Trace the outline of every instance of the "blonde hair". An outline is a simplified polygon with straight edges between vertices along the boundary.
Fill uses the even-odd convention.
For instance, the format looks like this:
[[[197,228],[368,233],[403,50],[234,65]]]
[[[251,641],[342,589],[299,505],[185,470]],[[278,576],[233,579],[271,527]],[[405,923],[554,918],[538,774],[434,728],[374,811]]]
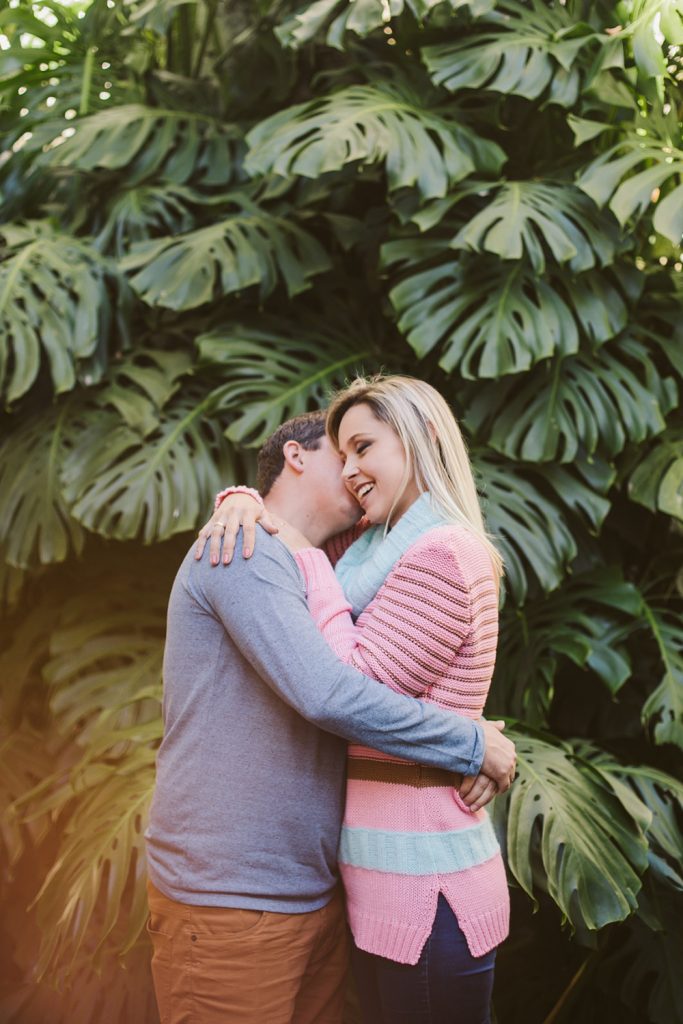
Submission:
[[[503,576],[503,558],[486,531],[466,445],[453,413],[444,399],[435,388],[421,380],[401,375],[384,376],[380,374],[367,378],[357,378],[334,396],[327,412],[326,429],[331,442],[338,448],[339,428],[344,415],[352,406],[363,403],[368,405],[377,418],[391,426],[401,442],[406,456],[406,470],[387,518],[387,526],[413,474],[420,493],[429,492],[434,507],[448,521],[462,525],[473,532],[487,549],[497,577]]]

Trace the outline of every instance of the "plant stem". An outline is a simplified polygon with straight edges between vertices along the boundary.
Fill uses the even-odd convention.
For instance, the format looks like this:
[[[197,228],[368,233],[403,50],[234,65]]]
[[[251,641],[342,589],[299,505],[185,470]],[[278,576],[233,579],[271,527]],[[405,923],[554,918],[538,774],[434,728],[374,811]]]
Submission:
[[[185,5],[180,8],[176,25],[178,45],[178,53],[181,73],[186,77],[190,77],[192,72],[192,61],[193,13],[188,5]]]
[[[82,116],[88,114],[89,110],[89,102],[96,47],[92,46],[87,49],[85,58],[79,108],[79,114]]]
[[[200,74],[202,64],[208,43],[210,34],[213,29],[216,17],[218,0],[209,0],[207,16],[192,75],[193,78],[198,78]]]
[[[559,1019],[560,1013],[568,1002],[586,970],[589,960],[587,959],[581,965],[561,995],[559,999],[553,1008],[544,1020],[542,1024],[555,1024]]]

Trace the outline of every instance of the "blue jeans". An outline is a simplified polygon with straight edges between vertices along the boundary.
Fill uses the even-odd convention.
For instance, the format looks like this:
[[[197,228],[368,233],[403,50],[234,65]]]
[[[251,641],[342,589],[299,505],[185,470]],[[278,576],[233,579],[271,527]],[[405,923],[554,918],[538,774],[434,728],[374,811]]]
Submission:
[[[465,937],[454,914],[443,895],[439,894],[434,925],[417,964],[406,965],[354,948],[352,959],[363,1024],[490,1024],[490,1006],[496,951],[491,951],[480,957],[473,957],[468,948]]]

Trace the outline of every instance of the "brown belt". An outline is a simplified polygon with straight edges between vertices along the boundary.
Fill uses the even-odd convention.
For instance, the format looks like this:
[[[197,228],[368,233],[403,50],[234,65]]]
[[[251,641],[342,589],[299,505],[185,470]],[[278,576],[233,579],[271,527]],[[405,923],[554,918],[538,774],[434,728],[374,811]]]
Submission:
[[[437,768],[411,764],[388,762],[369,758],[349,757],[347,764],[347,775],[349,779],[399,784],[418,788],[435,787],[459,788],[463,779],[462,774]]]

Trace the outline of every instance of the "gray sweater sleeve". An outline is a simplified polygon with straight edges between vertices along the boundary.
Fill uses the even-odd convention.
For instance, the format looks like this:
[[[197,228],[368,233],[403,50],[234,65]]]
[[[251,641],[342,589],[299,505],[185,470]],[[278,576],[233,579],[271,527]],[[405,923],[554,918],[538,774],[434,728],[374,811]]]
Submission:
[[[209,566],[208,555],[192,566],[186,584],[200,603],[220,620],[240,652],[269,687],[308,721],[346,739],[396,756],[472,775],[479,772],[484,753],[483,729],[472,720],[397,693],[338,660],[320,634],[308,610],[303,581],[293,556],[280,541],[261,532],[252,558],[244,561],[238,546],[234,560],[228,568]]]

